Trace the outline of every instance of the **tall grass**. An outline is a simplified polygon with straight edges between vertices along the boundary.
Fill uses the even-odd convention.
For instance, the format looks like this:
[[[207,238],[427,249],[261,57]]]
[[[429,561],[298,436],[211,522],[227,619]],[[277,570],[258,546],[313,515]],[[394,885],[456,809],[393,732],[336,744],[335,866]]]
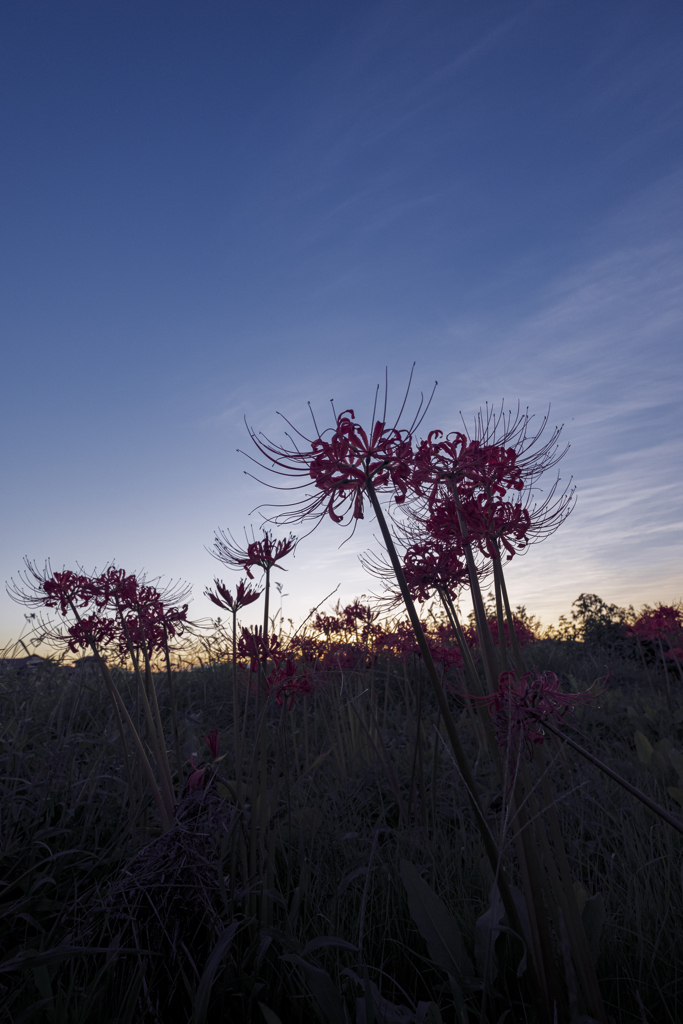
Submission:
[[[532,1021],[534,1016],[520,963],[524,950],[518,939],[503,929],[481,961],[493,878],[465,793],[441,732],[438,711],[419,660],[359,662],[332,672],[290,708],[267,705],[268,814],[261,814],[262,791],[245,776],[245,799],[237,802],[233,756],[233,666],[226,660],[173,671],[183,758],[197,752],[207,765],[206,787],[182,790],[173,829],[163,833],[152,798],[130,818],[120,735],[111,704],[94,670],[49,663],[33,673],[6,669],[0,683],[1,1018],[10,1022],[143,1022],[282,1021]],[[618,1022],[683,1020],[681,836],[594,768],[549,737],[547,746],[558,810],[580,909],[588,905],[599,982],[609,1017]],[[602,760],[675,814],[682,781],[683,710],[670,711],[661,670],[588,643],[545,639],[524,652],[537,668],[552,670],[581,691],[608,667],[612,682],[599,707],[577,711],[574,735]],[[434,944],[413,919],[401,863],[414,864],[457,924],[476,975],[469,985],[450,981]],[[503,797],[474,712],[463,710],[456,723],[492,823]],[[221,728],[223,760],[212,763],[202,737],[213,725]],[[162,714],[171,735],[167,677],[155,677]],[[241,707],[249,706],[253,675],[239,667],[238,690]],[[255,750],[258,727],[252,714],[246,718],[245,750]],[[114,677],[123,696],[132,701],[131,678],[121,670]],[[264,859],[250,857],[251,837],[265,816],[268,828],[254,840]],[[576,1016],[569,971],[563,1013]],[[516,884],[514,849],[505,848]]]

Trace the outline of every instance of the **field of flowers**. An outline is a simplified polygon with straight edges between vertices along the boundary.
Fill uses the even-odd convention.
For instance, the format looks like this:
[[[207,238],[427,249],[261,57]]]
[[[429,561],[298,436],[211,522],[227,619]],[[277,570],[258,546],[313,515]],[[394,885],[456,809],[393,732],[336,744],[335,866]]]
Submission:
[[[423,406],[407,429],[375,409],[367,431],[348,409],[310,439],[289,425],[285,447],[251,431],[262,469],[292,488],[295,501],[271,512],[264,528],[239,543],[230,531],[217,531],[212,551],[223,567],[246,575],[233,584],[217,578],[207,593],[222,617],[207,625],[188,622],[187,592],[108,566],[100,574],[31,564],[8,587],[30,610],[34,639],[56,651],[47,659],[4,657],[0,666],[0,859],[0,1018],[12,1023],[165,1022],[368,1022],[675,1022],[683,1018],[681,952],[683,805],[683,609],[680,605],[622,609],[583,593],[556,627],[544,632],[524,607],[511,608],[505,583],[505,563],[559,527],[573,506],[573,490],[538,483],[560,460],[559,431],[532,430],[528,413],[481,413],[471,431],[417,437]],[[362,559],[383,593],[332,609],[323,601],[296,630],[273,613],[275,572],[302,540],[273,528],[329,519],[350,526],[369,510],[376,519],[385,546]],[[258,600],[263,625],[245,629],[241,617]],[[473,612],[463,618],[458,599],[467,590]]]

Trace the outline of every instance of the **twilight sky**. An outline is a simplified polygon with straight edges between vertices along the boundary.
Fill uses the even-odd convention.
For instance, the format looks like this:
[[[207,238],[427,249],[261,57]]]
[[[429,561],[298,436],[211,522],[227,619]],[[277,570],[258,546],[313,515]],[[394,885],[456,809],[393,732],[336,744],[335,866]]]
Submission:
[[[127,569],[186,579],[194,585],[193,617],[211,612],[201,593],[216,572],[235,582],[206,552],[217,526],[240,533],[268,492],[244,474],[245,422],[281,438],[277,410],[306,427],[308,399],[327,424],[330,399],[367,419],[375,385],[388,366],[391,397],[399,400],[414,359],[416,392],[440,381],[425,427],[453,429],[486,401],[528,405],[541,417],[548,406],[571,446],[561,471],[578,485],[578,507],[559,533],[511,565],[510,596],[551,622],[584,590],[621,604],[681,598],[683,174],[683,7],[668,0],[538,2],[454,0],[157,0],[7,0],[0,9],[0,260],[2,480],[0,578],[16,575],[24,557],[92,570],[112,560]],[[328,521],[304,542],[283,576],[285,613],[297,620],[339,583],[343,602],[372,587],[355,556],[374,541],[371,521],[340,549],[345,533]],[[22,629],[24,610],[0,596],[0,645]]]

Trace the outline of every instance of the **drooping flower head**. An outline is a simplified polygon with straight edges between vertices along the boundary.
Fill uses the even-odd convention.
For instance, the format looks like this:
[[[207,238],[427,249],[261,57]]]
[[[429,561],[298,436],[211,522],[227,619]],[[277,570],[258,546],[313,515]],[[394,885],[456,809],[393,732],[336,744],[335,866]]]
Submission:
[[[195,766],[194,761],[195,753],[189,758],[189,762],[192,768],[192,771],[188,778],[187,783],[188,791],[192,791],[196,789],[200,789],[204,788],[206,781],[206,766],[201,765]]]

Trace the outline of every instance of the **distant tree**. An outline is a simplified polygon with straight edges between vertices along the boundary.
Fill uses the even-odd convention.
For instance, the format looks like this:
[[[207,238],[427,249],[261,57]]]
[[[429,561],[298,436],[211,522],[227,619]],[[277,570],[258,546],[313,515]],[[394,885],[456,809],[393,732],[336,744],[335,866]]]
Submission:
[[[628,633],[628,625],[636,618],[632,607],[626,608],[607,603],[596,594],[582,593],[572,604],[571,617],[577,639],[581,640],[585,643],[599,646],[608,649],[617,649],[625,653],[633,645]]]

